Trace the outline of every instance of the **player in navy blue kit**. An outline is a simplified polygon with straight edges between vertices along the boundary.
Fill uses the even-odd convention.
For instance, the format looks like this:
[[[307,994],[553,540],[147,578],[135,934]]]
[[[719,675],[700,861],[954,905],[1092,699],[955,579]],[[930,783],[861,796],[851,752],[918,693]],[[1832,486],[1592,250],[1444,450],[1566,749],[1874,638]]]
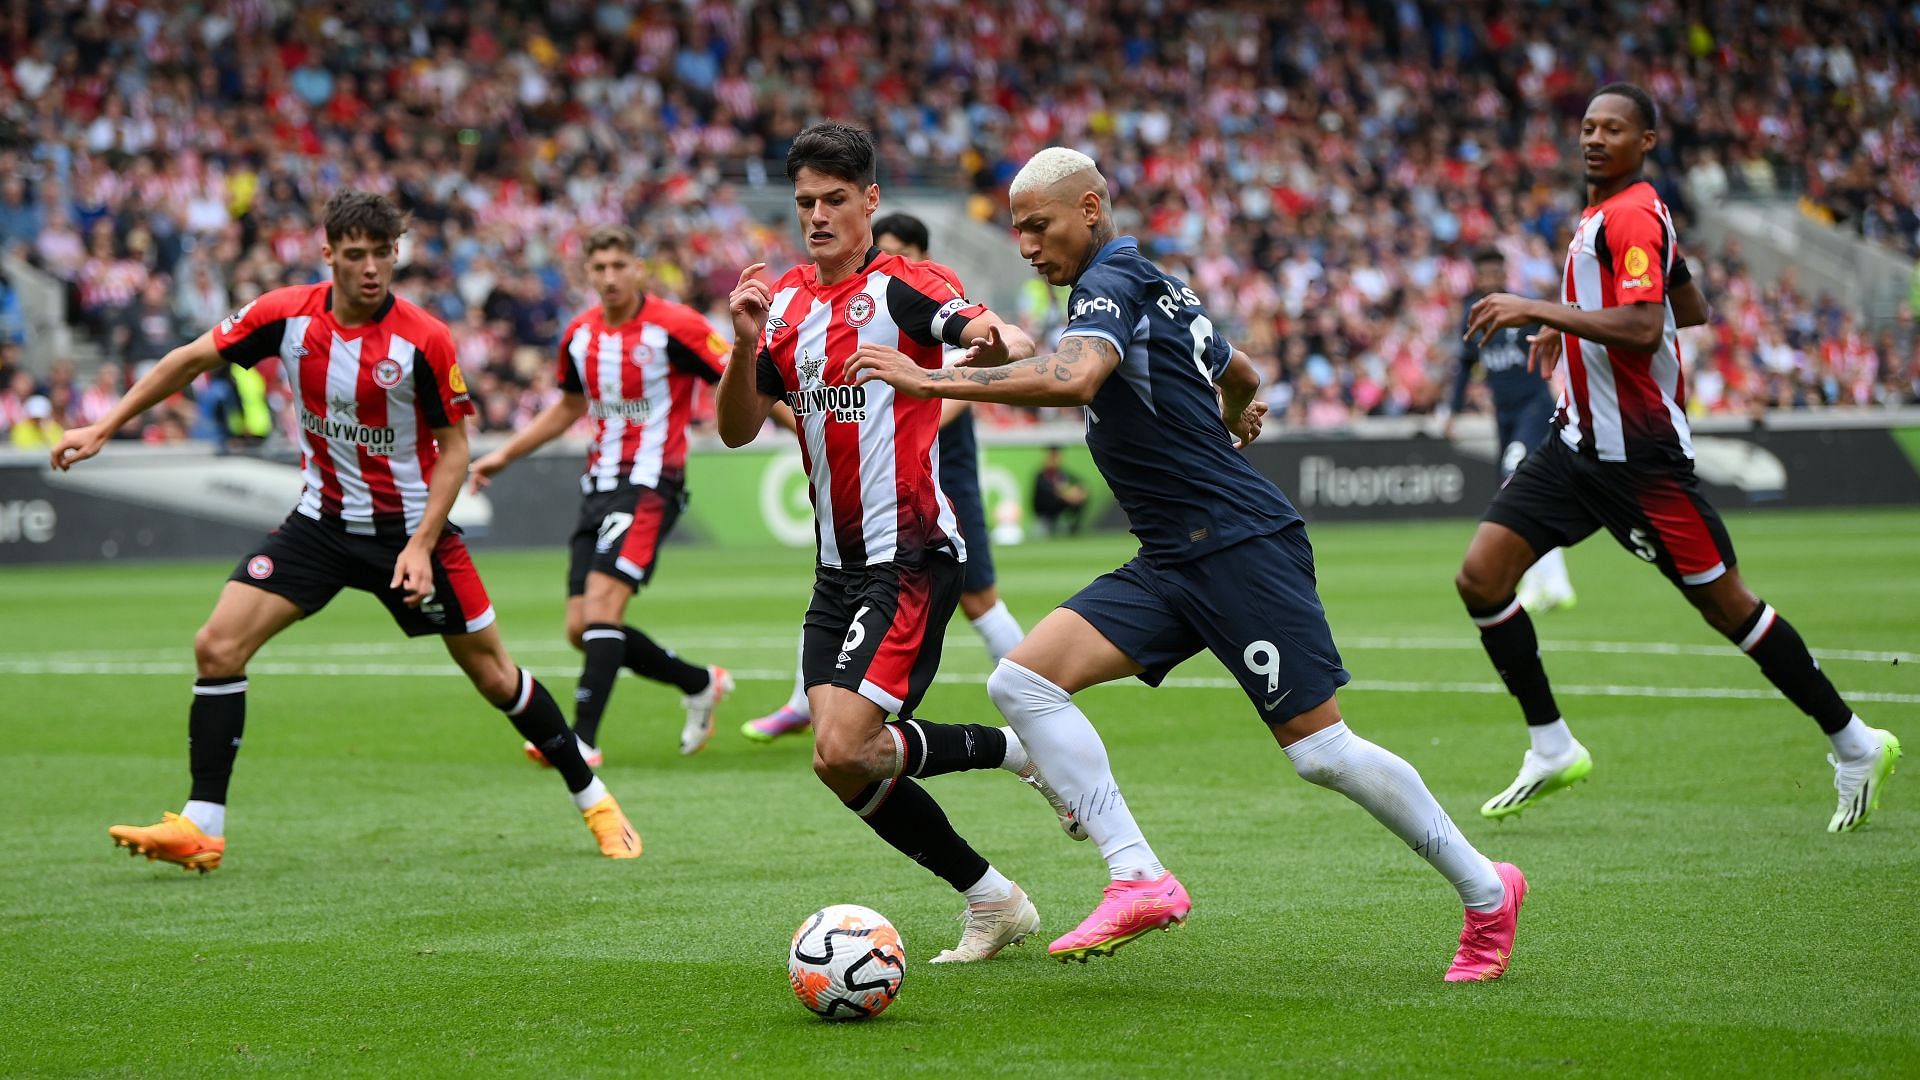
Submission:
[[[1035,156],[1013,181],[1010,200],[1022,254],[1051,285],[1072,284],[1067,325],[1055,353],[1012,362],[997,333],[978,341],[966,366],[927,371],[890,348],[863,345],[847,366],[862,380],[883,379],[903,395],[1088,408],[1087,444],[1142,546],[1133,561],[1093,582],[1046,617],[994,671],[988,690],[1047,779],[1106,858],[1113,880],[1093,914],[1048,949],[1063,960],[1102,955],[1156,928],[1184,920],[1192,904],[1183,885],[1158,862],[1117,789],[1101,739],[1070,696],[1084,688],[1133,675],[1156,686],[1180,663],[1206,649],[1226,663],[1301,776],[1359,802],[1453,883],[1468,911],[1449,981],[1497,978],[1507,967],[1526,882],[1516,867],[1492,863],[1471,847],[1407,762],[1347,730],[1334,694],[1348,681],[1318,598],[1305,526],[1285,495],[1235,451],[1259,433],[1264,412],[1256,369],[1210,322],[1195,292],[1142,257],[1134,238],[1115,235],[1105,179],[1087,155],[1057,146]]]
[[[1452,416],[1462,409],[1475,365],[1482,368],[1495,411],[1500,473],[1503,483],[1548,436],[1556,402],[1550,381],[1529,363],[1531,337],[1539,331],[1537,326],[1502,329],[1484,343],[1463,340],[1459,348],[1457,373],[1444,434],[1452,437]],[[1517,589],[1521,604],[1530,611],[1543,612],[1558,607],[1571,607],[1575,600],[1561,548],[1547,551],[1527,572]],[[1498,249],[1485,248],[1474,255],[1474,291],[1464,306],[1468,312],[1482,296],[1507,291],[1506,260]],[[1463,313],[1462,330],[1468,324]]]
[[[940,486],[952,505],[967,552],[959,607],[981,638],[995,664],[1022,640],[1023,630],[999,596],[978,470],[979,452],[970,402],[950,400],[943,402],[938,439],[938,473]],[[787,702],[773,713],[744,722],[741,733],[755,742],[769,742],[780,736],[802,732],[811,727],[811,714],[803,678],[797,670],[793,690]],[[873,220],[874,243],[885,252],[924,262],[929,256],[929,230],[917,217],[896,212]]]

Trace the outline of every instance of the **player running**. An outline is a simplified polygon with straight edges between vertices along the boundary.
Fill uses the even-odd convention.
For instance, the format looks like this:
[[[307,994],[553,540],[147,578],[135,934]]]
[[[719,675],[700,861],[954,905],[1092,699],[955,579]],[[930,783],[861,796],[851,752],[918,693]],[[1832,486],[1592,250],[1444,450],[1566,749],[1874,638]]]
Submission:
[[[979,454],[970,402],[948,400],[942,403],[937,451],[939,482],[953,507],[967,554],[959,606],[984,643],[992,661],[997,664],[1023,637],[1021,628],[998,594],[979,476]],[[874,241],[884,252],[917,262],[929,258],[929,233],[923,221],[898,212],[873,220]],[[796,671],[794,688],[787,703],[770,715],[747,721],[741,731],[747,738],[762,742],[806,730],[812,724],[803,673]],[[948,363],[958,362],[966,353],[951,348],[945,352]],[[952,279],[951,271],[936,264],[933,269]]]
[[[1555,404],[1550,381],[1528,363],[1529,342],[1536,328],[1521,326],[1500,330],[1484,345],[1464,339],[1458,351],[1458,367],[1443,436],[1452,439],[1454,415],[1462,409],[1475,365],[1482,367],[1494,407],[1500,475],[1503,483],[1547,437]],[[1556,548],[1544,554],[1524,575],[1518,587],[1518,597],[1526,610],[1540,612],[1573,605],[1577,599],[1567,573],[1563,552]],[[1505,289],[1506,260],[1497,247],[1479,250],[1473,258],[1474,292],[1467,300],[1468,313],[1479,298]]]
[[[938,403],[895,396],[885,385],[856,386],[846,369],[859,346],[874,342],[907,351],[911,364],[940,368],[943,349],[981,339],[1000,351],[1031,352],[1027,336],[972,300],[939,268],[884,253],[873,245],[871,219],[879,200],[872,139],[863,129],[826,121],[807,128],[792,143],[786,166],[811,263],[791,268],[771,287],[757,276],[765,264],[746,267],[729,301],[737,337],[717,395],[717,423],[724,443],[735,448],[754,440],[777,402],[792,407],[817,519],[817,580],[803,630],[802,666],[816,731],[814,773],[881,838],[964,893],[968,904],[961,942],[933,958],[935,963],[982,961],[1039,929],[1039,916],[1024,892],[966,844],[918,779],[966,770],[1001,768],[1033,778],[1027,753],[1011,730],[971,724],[936,724],[914,718],[915,710],[937,671],[944,631],[961,590],[966,547],[933,465]]]
[[[487,593],[457,532],[446,519],[468,469],[465,418],[473,414],[447,326],[389,290],[405,216],[379,195],[342,190],[324,207],[324,255],[333,282],[268,291],[191,343],[173,350],[98,424],[68,431],[52,453],[52,465],[62,471],[95,455],[122,425],[226,362],[246,367],[277,356],[297,403],[304,489],[294,512],[237,566],[193,644],[198,672],[189,719],[190,795],[182,811],[150,826],[115,825],[108,830],[118,846],[205,873],[222,863],[228,786],[245,721],[246,664],[262,645],[299,620],[318,611],[345,587],[373,593],[408,636],[441,635],[449,653],[474,684],[558,768],[604,855],[638,858],[642,841],[579,751],[554,698],[506,652]]]
[[[1568,252],[1561,304],[1496,293],[1477,302],[1465,336],[1483,341],[1502,330],[1539,323],[1548,329],[1533,341],[1533,358],[1549,374],[1565,350],[1569,374],[1554,423],[1557,435],[1532,454],[1495,497],[1470,544],[1455,583],[1495,668],[1521,706],[1532,742],[1515,781],[1481,808],[1490,819],[1518,813],[1591,773],[1592,756],[1571,734],[1552,695],[1529,615],[1515,597],[1515,584],[1541,552],[1578,543],[1604,526],[1624,548],[1659,568],[1713,627],[1739,646],[1786,697],[1819,724],[1832,743],[1838,801],[1827,831],[1848,832],[1867,821],[1901,752],[1893,734],[1867,726],[1844,702],[1792,626],[1748,589],[1737,570],[1734,549],[1721,519],[1699,492],[1685,407],[1672,284],[1677,241],[1668,210],[1640,173],[1658,138],[1656,107],[1637,86],[1615,82],[1594,94],[1581,125],[1589,202]]]
[[[864,344],[848,366],[870,389],[883,382],[910,399],[933,396],[1034,406],[1088,406],[1088,445],[1142,545],[1133,561],[1093,582],[1040,622],[991,675],[988,691],[1042,771],[1105,856],[1113,880],[1091,915],[1048,949],[1062,961],[1106,954],[1149,931],[1185,920],[1191,906],[1186,888],[1159,863],[1120,794],[1099,735],[1070,697],[1084,688],[1130,676],[1157,686],[1176,666],[1205,648],[1227,664],[1301,777],[1358,802],[1447,878],[1467,909],[1448,982],[1498,978],[1509,963],[1526,880],[1517,867],[1489,862],[1469,844],[1406,761],[1350,732],[1334,695],[1348,681],[1322,611],[1304,523],[1282,492],[1234,451],[1259,434],[1263,414],[1257,370],[1213,326],[1192,289],[1143,258],[1133,237],[1116,236],[1105,180],[1089,156],[1055,146],[1040,152],[1017,174],[1009,192],[1022,254],[1050,284],[1074,286],[1057,353],[1014,362],[1005,348],[982,347],[969,367],[928,371],[880,342]]]
[[[687,428],[697,381],[717,383],[729,346],[693,308],[646,293],[637,235],[623,225],[595,229],[586,239],[586,271],[602,303],[575,318],[561,334],[558,363],[562,396],[504,444],[471,464],[472,487],[478,491],[508,465],[568,431],[583,415],[593,417],[593,436],[581,482],[582,510],[570,541],[566,623],[568,640],[585,655],[577,687],[574,730],[588,763],[601,763],[599,728],[620,668],[680,689],[686,714],[678,749],[687,756],[702,750],[711,738],[715,709],[734,686],[725,667],[692,665],[624,621],[627,607],[640,587],[651,580],[659,552],[686,503]],[[535,762],[546,764],[540,750],[529,742],[523,749]]]

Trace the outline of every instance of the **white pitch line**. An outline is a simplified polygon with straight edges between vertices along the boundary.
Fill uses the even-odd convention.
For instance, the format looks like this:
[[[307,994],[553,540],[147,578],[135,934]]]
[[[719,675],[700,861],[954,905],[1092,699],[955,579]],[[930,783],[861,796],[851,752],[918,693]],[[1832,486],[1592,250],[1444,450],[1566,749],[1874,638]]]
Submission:
[[[1541,641],[1541,651],[1590,654],[1672,656],[1745,659],[1735,646],[1656,642],[1578,641]],[[187,645],[162,649],[65,651],[0,655],[0,663],[171,661],[188,654]],[[1478,638],[1352,636],[1337,639],[1337,646],[1348,651],[1482,651]],[[677,650],[777,649],[791,653],[797,645],[797,634],[779,636],[694,633],[662,636]],[[286,643],[270,644],[261,656],[274,659],[325,657],[391,656],[408,648],[398,643]],[[1814,652],[1820,660],[1892,664],[1920,662],[1920,653],[1899,651],[1821,650]],[[511,643],[513,653],[535,656],[573,655],[577,652],[564,642],[544,638]],[[420,656],[438,655],[437,649],[420,648]]]
[[[34,660],[0,659],[0,674],[31,676],[112,675],[189,677],[194,668],[185,662]],[[261,661],[249,665],[248,675],[463,678],[463,674],[449,662],[429,664],[344,664]],[[1554,693],[1569,696],[1635,697],[1663,699],[1772,700],[1779,696],[1776,691],[1741,687],[1674,687],[1590,685],[1555,685]],[[1388,693],[1507,694],[1506,688],[1498,682],[1442,682],[1355,680],[1345,688],[1350,691]],[[1180,689],[1239,690],[1238,683],[1223,677],[1169,677],[1163,685]],[[792,669],[774,669],[731,669],[737,680],[791,683]],[[1855,692],[1844,695],[1851,700],[1873,703],[1920,704],[1920,694]],[[939,676],[941,683],[983,685],[988,678],[985,673],[965,672]],[[1142,687],[1139,682],[1125,680],[1108,685]]]

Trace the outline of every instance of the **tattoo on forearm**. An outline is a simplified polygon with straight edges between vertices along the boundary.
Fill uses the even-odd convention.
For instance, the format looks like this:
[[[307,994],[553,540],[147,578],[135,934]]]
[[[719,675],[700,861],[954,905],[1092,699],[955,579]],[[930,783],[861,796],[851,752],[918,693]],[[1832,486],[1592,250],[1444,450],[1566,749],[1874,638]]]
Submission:
[[[979,385],[988,385],[1029,372],[1042,378],[1050,374],[1056,381],[1062,383],[1072,382],[1076,375],[1075,365],[1091,356],[1097,355],[1096,349],[1086,338],[1077,336],[1064,339],[1057,352],[1012,362],[1002,366],[986,368],[959,367],[938,369],[927,374],[928,381],[938,383],[968,382]]]

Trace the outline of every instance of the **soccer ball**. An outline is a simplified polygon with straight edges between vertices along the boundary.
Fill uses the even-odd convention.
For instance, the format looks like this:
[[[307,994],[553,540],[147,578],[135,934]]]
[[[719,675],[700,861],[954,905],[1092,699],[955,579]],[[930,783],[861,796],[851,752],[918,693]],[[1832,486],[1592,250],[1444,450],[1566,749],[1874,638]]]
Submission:
[[[867,907],[845,904],[829,906],[808,917],[793,934],[789,958],[790,983],[795,994],[808,1009],[830,1020],[870,1019],[885,1010],[897,996],[904,974],[906,955],[899,933],[885,917]]]

